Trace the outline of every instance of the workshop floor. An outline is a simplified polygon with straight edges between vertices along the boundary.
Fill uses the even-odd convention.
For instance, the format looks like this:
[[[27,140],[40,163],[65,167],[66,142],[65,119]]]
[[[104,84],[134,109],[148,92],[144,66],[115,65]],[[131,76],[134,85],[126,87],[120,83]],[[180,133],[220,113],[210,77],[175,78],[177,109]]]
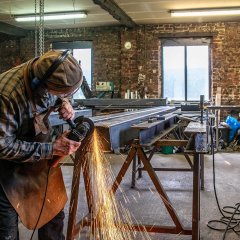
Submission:
[[[137,185],[135,189],[131,189],[131,171],[130,168],[120,187],[124,190],[130,201],[126,206],[137,220],[138,222],[150,225],[171,225],[172,222],[159,196],[146,172],[143,172],[143,177],[137,181]],[[240,179],[240,153],[218,153],[215,155],[216,165],[216,185],[220,206],[228,205],[232,206],[240,201],[240,189],[239,185]],[[192,188],[192,174],[189,172],[158,172],[157,174],[184,226],[191,226]],[[223,232],[216,231],[209,229],[206,225],[209,220],[215,219],[219,219],[221,216],[217,207],[216,201],[214,196],[213,185],[212,156],[206,154],[205,159],[205,190],[201,192],[201,239],[208,240],[221,240]],[[181,167],[188,166],[187,162],[181,155],[177,154],[164,155],[160,154],[155,154],[152,161],[154,166],[163,167]],[[191,240],[190,236],[151,233],[150,240]],[[117,173],[126,157],[125,155],[106,154],[111,163],[114,172]],[[79,206],[77,219],[81,219],[86,213],[86,201],[83,183],[81,180]],[[72,167],[63,167],[64,178],[68,193],[70,195],[72,175]],[[20,232],[20,240],[30,240],[31,231],[26,230],[20,222],[19,226]],[[89,237],[88,230],[86,227],[77,239],[82,240],[96,240]],[[235,240],[240,239],[235,233],[229,232],[224,240]],[[65,233],[67,225],[68,204],[65,209],[66,214],[65,225]],[[122,200],[122,194],[118,191],[116,196],[118,200]],[[139,234],[133,239],[140,240],[144,240]],[[32,240],[37,240],[36,235]]]

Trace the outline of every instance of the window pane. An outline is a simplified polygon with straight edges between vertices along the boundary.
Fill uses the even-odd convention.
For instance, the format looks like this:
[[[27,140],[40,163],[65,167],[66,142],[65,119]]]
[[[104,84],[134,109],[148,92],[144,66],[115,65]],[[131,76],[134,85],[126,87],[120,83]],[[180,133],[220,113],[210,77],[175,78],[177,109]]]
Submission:
[[[187,49],[187,100],[198,100],[200,99],[200,95],[204,95],[206,100],[208,100],[209,96],[209,56],[208,46],[188,46]]]
[[[184,70],[184,47],[182,46],[171,46],[167,47],[163,47],[163,95],[169,99],[167,100],[185,100],[185,91]]]
[[[83,75],[84,75],[86,79],[90,89],[91,89],[91,71],[92,73],[91,66],[91,48],[88,48],[84,49],[73,49],[73,56],[79,61],[81,61],[81,67],[83,71]],[[84,99],[85,97],[81,89],[79,89],[73,96],[74,99]]]

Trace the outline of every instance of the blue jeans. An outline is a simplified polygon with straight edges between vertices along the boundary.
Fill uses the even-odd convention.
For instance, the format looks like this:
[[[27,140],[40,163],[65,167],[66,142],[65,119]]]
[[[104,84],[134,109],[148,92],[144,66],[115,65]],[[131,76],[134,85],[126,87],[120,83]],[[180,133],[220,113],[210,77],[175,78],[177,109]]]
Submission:
[[[19,240],[18,225],[18,217],[17,213],[8,200],[2,188],[1,183],[0,186],[0,240]],[[63,234],[63,229],[64,211],[62,211],[49,222],[39,229],[38,230],[38,239],[41,240],[64,240],[65,238]]]

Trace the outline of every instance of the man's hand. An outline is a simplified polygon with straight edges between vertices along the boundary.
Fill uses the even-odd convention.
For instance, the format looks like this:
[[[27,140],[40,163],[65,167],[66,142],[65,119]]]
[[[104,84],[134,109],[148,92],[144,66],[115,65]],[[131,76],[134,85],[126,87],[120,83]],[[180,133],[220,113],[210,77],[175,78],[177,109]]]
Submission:
[[[60,119],[66,120],[71,119],[73,119],[75,115],[74,111],[71,105],[67,99],[64,99],[61,106],[58,110],[59,111]]]
[[[56,139],[53,143],[53,155],[63,156],[72,154],[72,153],[76,152],[79,147],[80,147],[81,143],[82,142],[78,142],[68,139],[67,137],[67,133],[68,135],[69,131],[66,131]]]

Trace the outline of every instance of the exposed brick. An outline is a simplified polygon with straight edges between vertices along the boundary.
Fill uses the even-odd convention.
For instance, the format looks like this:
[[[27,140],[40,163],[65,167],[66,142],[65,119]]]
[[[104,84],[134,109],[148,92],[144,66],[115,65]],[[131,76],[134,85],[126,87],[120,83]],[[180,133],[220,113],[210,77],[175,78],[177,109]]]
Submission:
[[[161,33],[172,33],[211,32],[217,32],[217,35],[213,37],[211,47],[211,55],[212,63],[211,67],[212,73],[212,98],[213,100],[218,86],[222,87],[222,104],[240,104],[240,22],[220,23],[199,23],[181,24],[141,25],[134,29],[129,30],[121,27],[101,27],[49,30],[45,30],[45,50],[50,49],[50,43],[57,40],[62,41],[85,40],[89,40],[93,42],[93,57],[94,55],[93,68],[94,72],[93,76],[94,82],[99,81],[114,81],[116,89],[120,91],[122,96],[127,89],[134,91],[136,90],[139,73],[146,75],[145,84],[149,89],[150,96],[155,97],[161,96],[161,84],[162,80],[161,69],[161,43],[159,37]],[[25,37],[20,39],[11,38],[4,35],[0,35],[0,57],[1,61],[0,68],[0,73],[12,67],[17,56],[20,56],[22,60],[27,60],[34,57],[34,30]],[[129,40],[132,44],[132,48],[128,50],[124,48],[124,43]]]

